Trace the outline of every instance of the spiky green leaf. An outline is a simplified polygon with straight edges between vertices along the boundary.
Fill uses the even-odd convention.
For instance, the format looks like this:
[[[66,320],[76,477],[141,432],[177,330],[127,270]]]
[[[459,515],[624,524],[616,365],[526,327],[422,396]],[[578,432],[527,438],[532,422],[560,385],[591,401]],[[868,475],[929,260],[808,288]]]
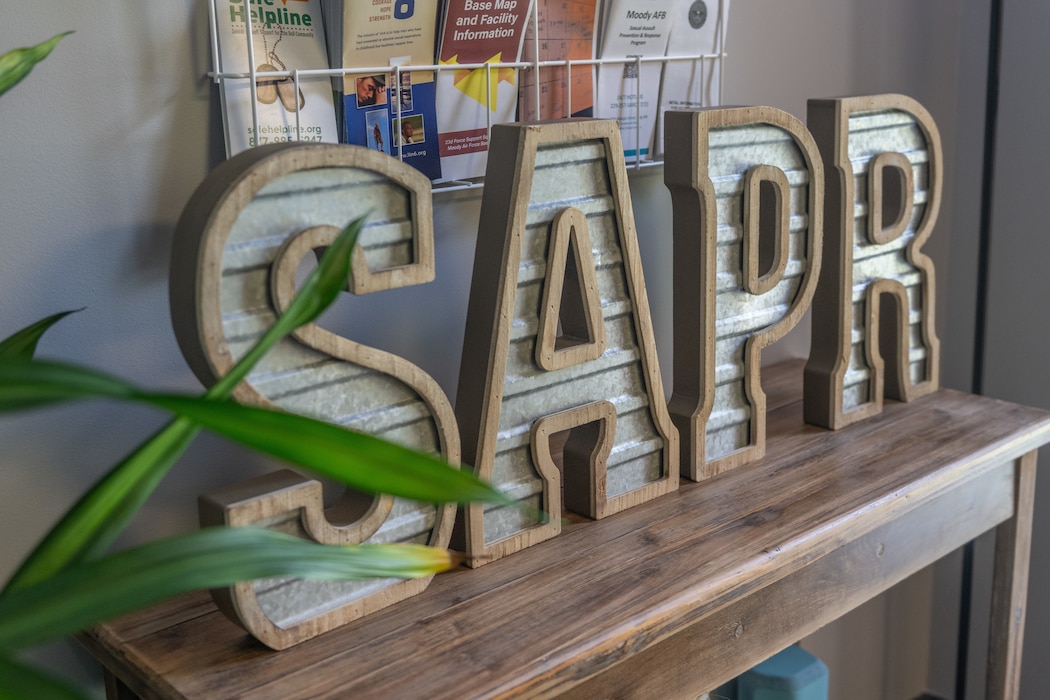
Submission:
[[[356,489],[372,493],[385,493],[410,499],[435,503],[508,502],[506,498],[466,470],[451,467],[440,459],[372,436],[306,417],[226,402],[204,401],[190,397],[149,394],[142,399],[192,419],[204,428],[258,450],[300,465],[319,474],[336,479]]]
[[[114,468],[74,505],[23,563],[4,589],[2,596],[48,578],[69,564],[97,556],[110,546],[134,514],[197,434],[199,427],[190,419],[180,418],[154,436]],[[350,223],[327,250],[286,311],[256,345],[205,395],[214,399],[225,399],[260,358],[281,339],[300,325],[316,319],[345,285],[350,271],[350,256],[363,223],[363,218]],[[102,388],[108,396],[128,398],[125,387],[111,386]],[[443,465],[443,471],[451,475],[458,473]],[[57,396],[58,390],[52,389],[51,397]]]
[[[0,342],[0,362],[26,360],[32,359],[40,339],[44,333],[60,320],[83,309],[77,309],[57,313],[50,316],[26,327]]]
[[[288,577],[330,580],[425,577],[451,568],[456,562],[448,551],[419,545],[323,545],[273,531],[251,528],[211,528],[148,543],[95,561],[66,568],[46,580],[0,597],[0,653],[28,648],[75,632],[97,623],[148,606],[184,592],[229,586],[236,582],[275,577]]]
[[[0,700],[89,700],[89,697],[55,678],[0,654]]]
[[[35,65],[47,57],[62,38],[72,32],[68,30],[34,46],[17,48],[0,55],[0,95],[2,95],[28,75]]]
[[[307,278],[286,310],[238,363],[208,391],[207,395],[212,398],[224,398],[229,396],[237,384],[241,382],[260,359],[278,342],[298,328],[317,319],[347,285],[351,267],[351,254],[366,218],[361,217],[351,222],[340,234],[320,258],[318,265]]]
[[[36,360],[24,361],[19,360],[9,361],[0,360],[0,411],[22,410],[58,402],[90,398],[133,399],[140,393],[134,385],[113,376],[87,368],[61,363]]]
[[[200,431],[199,425],[181,417],[164,427],[118,464],[104,477],[93,485],[48,533],[21,564],[0,593],[0,600],[10,592],[41,581],[70,565],[99,556],[108,548]]]

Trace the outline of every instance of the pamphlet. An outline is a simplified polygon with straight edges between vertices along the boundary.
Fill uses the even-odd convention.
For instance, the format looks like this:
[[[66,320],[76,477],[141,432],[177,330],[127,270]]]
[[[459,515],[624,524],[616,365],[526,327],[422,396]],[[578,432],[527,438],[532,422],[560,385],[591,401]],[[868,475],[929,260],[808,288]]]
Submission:
[[[450,179],[462,179],[483,176],[487,167],[488,125],[515,121],[518,95],[517,69],[475,67],[440,71],[438,75],[438,110],[439,142],[443,176]],[[526,26],[533,0],[447,0],[442,28],[439,55],[439,65],[514,63],[519,60]]]
[[[248,4],[241,0],[213,0],[216,22],[219,65],[215,68],[222,74],[250,73],[252,63],[257,74],[253,101],[251,78],[222,77],[220,95],[228,157],[257,145],[287,141],[339,142],[332,92],[328,76],[300,76],[298,88],[292,76],[280,77],[265,75],[272,72],[329,68],[319,0],[291,0],[285,5]],[[249,61],[247,25],[250,20],[253,60]],[[258,132],[253,122],[253,105],[257,116]]]
[[[435,83],[433,70],[413,70],[412,65],[433,66],[435,57],[435,42],[439,0],[326,0],[326,16],[342,18],[341,44],[342,68],[348,70],[343,81],[343,107],[346,142],[379,150],[412,165],[432,180],[442,177],[438,147],[438,127],[435,109]],[[360,68],[372,68],[368,72],[352,71]]]
[[[659,90],[662,66],[661,61],[643,62],[629,60],[623,63],[610,63],[599,66],[595,113],[597,117],[619,119],[625,156],[643,158],[650,155],[659,101]],[[599,57],[603,59],[665,56],[676,0],[607,0],[602,19],[604,23],[599,49]]]
[[[593,60],[594,52],[597,0],[536,0],[536,30],[531,21],[527,25],[522,60],[531,62],[563,60],[578,61]],[[570,70],[565,66],[550,66],[522,71],[520,82],[519,118],[526,121],[593,116],[594,98],[594,65],[573,65]],[[535,109],[539,94],[539,110]]]
[[[667,51],[667,56],[706,56],[694,61],[668,61],[664,67],[660,101],[660,108],[654,152],[664,153],[662,129],[664,115],[667,110],[688,110],[716,106],[720,103],[720,80],[730,0],[677,0]]]

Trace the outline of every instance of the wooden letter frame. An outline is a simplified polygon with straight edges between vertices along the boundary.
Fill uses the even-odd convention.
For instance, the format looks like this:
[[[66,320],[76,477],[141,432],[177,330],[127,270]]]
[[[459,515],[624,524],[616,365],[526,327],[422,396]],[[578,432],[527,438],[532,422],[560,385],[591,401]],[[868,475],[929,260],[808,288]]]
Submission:
[[[696,482],[763,457],[765,450],[766,397],[760,382],[760,351],[781,338],[801,320],[813,297],[821,266],[823,170],[816,145],[803,123],[785,112],[767,106],[667,112],[665,119],[666,151],[665,182],[672,195],[674,251],[674,386],[669,409],[680,436],[682,475]],[[728,416],[717,428],[729,435],[738,430],[735,443],[711,455],[712,413]],[[718,151],[712,153],[711,138],[722,138]],[[799,221],[803,230],[791,234],[792,220]],[[739,250],[735,252],[732,238],[739,231]],[[770,197],[762,196],[763,184],[771,186]],[[730,232],[727,241],[720,240],[720,228]],[[762,233],[762,220],[772,223],[769,231]],[[794,184],[781,166],[789,165]],[[767,269],[762,271],[761,258],[768,258]],[[713,175],[722,183],[716,190]]]
[[[933,261],[920,251],[936,223],[942,193],[942,154],[939,134],[930,113],[916,101],[901,94],[809,100],[808,123],[821,152],[827,177],[825,207],[825,264],[813,306],[812,347],[805,373],[805,421],[834,430],[882,412],[884,397],[907,401],[931,393],[939,387],[939,344],[934,325],[935,282]],[[885,190],[887,172],[896,174]],[[851,130],[851,122],[865,125]]]
[[[618,126],[611,120],[572,120],[547,123],[494,125],[469,302],[456,410],[462,430],[465,460],[478,475],[506,493],[521,492],[522,509],[487,510],[481,503],[463,507],[454,543],[468,551],[468,564],[478,566],[560,534],[563,506],[590,518],[603,518],[678,488],[677,436],[666,410]],[[617,492],[611,492],[609,458],[619,449],[621,464],[645,464],[645,474],[622,470]],[[625,457],[620,435],[635,436],[643,455]],[[562,451],[552,437],[571,431]],[[563,327],[563,337],[556,337],[559,318]]]

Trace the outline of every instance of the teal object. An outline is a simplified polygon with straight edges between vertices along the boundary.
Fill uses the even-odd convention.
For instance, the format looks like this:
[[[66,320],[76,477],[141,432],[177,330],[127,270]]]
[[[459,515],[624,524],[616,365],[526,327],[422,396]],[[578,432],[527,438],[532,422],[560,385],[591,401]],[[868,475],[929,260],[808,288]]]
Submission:
[[[709,693],[710,700],[738,700],[737,687],[737,679],[735,678]]]
[[[795,644],[737,677],[737,700],[828,700],[828,669],[822,661]]]

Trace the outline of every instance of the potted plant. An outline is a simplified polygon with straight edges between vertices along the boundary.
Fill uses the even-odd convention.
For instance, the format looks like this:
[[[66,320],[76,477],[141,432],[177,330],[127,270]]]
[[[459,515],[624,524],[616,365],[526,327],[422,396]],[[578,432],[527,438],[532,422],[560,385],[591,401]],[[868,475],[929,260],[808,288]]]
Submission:
[[[47,330],[71,312],[61,312],[22,329],[0,343],[0,412],[23,411],[92,396],[144,404],[170,411],[175,418],[114,467],[67,512],[0,590],[0,697],[55,698],[81,697],[77,690],[19,660],[19,652],[186,591],[227,586],[240,581],[277,576],[331,579],[429,576],[457,565],[456,557],[448,551],[419,545],[322,545],[268,530],[249,528],[209,528],[160,540],[112,554],[112,543],[199,432],[206,429],[340,481],[356,489],[438,503],[506,500],[468,471],[451,467],[439,459],[360,433],[309,418],[237,404],[229,399],[232,390],[271,347],[298,327],[317,318],[345,286],[350,269],[350,259],[362,221],[351,222],[323,256],[289,308],[235,367],[201,396],[149,392],[123,380],[83,367],[37,358],[37,345]],[[0,55],[0,95],[15,85],[49,54],[64,34],[37,45]]]

